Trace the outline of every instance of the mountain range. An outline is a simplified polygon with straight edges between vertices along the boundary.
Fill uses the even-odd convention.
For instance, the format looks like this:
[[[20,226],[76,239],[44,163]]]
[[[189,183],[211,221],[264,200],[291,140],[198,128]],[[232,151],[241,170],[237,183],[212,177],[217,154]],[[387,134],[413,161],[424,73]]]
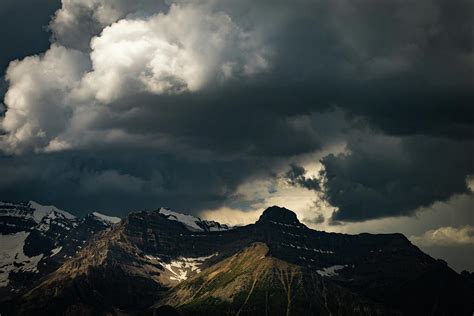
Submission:
[[[165,208],[132,212],[122,219],[94,212],[80,219],[53,206],[44,206],[31,201],[23,203],[0,202],[0,315],[470,315],[474,313],[474,290],[473,273],[455,273],[443,260],[437,260],[424,253],[401,234],[339,234],[313,230],[302,224],[291,210],[275,206],[267,208],[256,223],[240,227],[234,227],[175,212]]]

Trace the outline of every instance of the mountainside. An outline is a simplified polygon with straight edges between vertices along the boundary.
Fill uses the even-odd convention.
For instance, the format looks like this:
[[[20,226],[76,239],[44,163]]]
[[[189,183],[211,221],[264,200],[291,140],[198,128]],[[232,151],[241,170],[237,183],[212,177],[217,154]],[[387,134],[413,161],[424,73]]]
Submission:
[[[280,260],[269,255],[269,249],[266,244],[257,242],[252,244],[230,257],[210,267],[200,274],[186,282],[181,283],[171,290],[153,309],[159,310],[160,306],[173,306],[183,314],[196,315],[207,315],[212,311],[217,314],[257,315],[304,315],[308,314],[329,315],[394,315],[399,314],[378,304],[374,303],[330,282],[326,282],[324,277],[306,268]]]
[[[178,312],[185,315],[205,314],[280,315],[472,315],[474,292],[469,282],[444,264],[423,253],[400,234],[373,235],[369,234],[349,235],[314,231],[299,222],[295,214],[285,208],[271,207],[266,210],[255,224],[230,229],[223,225],[166,210],[133,212],[118,224],[94,234],[74,256],[66,258],[61,267],[53,270],[27,291],[21,291],[14,299],[3,303],[1,313],[5,315],[62,314],[67,315],[120,314],[162,314]]]
[[[67,212],[52,206],[44,206],[33,201],[18,203],[4,202],[0,201],[0,293],[5,298],[20,292],[42,277],[56,270],[68,259],[73,257],[95,233],[105,230],[120,222],[120,218],[108,216],[97,212],[93,212],[83,218],[78,218]],[[173,212],[168,209],[162,208],[157,212],[164,215],[170,220],[182,223],[188,230],[205,232],[206,231],[219,231],[229,229],[228,225],[222,225],[216,222],[202,220],[196,217]]]
[[[69,213],[52,206],[44,206],[32,201],[23,203],[0,202],[0,293],[4,298],[26,288],[45,275],[57,269],[68,259],[75,255],[92,235],[109,227],[120,220],[119,218],[106,216],[99,213],[93,213],[83,218],[77,218]]]

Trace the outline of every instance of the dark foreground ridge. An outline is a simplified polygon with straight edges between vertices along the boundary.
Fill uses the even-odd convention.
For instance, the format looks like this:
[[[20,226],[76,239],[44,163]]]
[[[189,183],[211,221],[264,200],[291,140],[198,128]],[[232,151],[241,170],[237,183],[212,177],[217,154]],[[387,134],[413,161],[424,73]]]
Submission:
[[[321,232],[310,229],[298,221],[295,212],[274,205],[266,210],[255,224],[233,228],[164,210],[134,212],[118,223],[105,227],[86,239],[75,255],[66,257],[61,264],[42,274],[31,272],[29,285],[17,281],[15,287],[10,287],[0,306],[2,315],[273,315],[472,315],[474,308],[474,288],[472,282],[453,271],[444,263],[427,256],[401,234],[374,235],[370,234],[351,235]]]

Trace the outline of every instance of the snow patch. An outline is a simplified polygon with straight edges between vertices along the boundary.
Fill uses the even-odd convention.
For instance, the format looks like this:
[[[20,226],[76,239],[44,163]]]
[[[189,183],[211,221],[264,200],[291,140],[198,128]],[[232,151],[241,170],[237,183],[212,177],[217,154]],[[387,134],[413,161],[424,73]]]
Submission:
[[[218,254],[214,254],[206,257],[188,258],[184,257],[180,257],[168,263],[163,264],[164,268],[171,273],[170,280],[176,281],[180,282],[188,279],[193,272],[196,274],[200,273],[201,271],[199,267],[207,260]]]
[[[73,219],[77,218],[73,215],[67,212],[57,208],[54,206],[45,206],[33,201],[29,201],[29,204],[32,209],[34,209],[34,214],[33,214],[35,221],[39,223],[43,218],[51,213],[57,212],[56,213],[61,215],[67,219]]]
[[[208,231],[219,231],[228,230],[232,229],[232,228],[225,224],[221,224],[217,222],[198,219],[208,228]]]
[[[112,225],[120,222],[121,220],[121,218],[110,216],[105,215],[97,212],[93,212],[92,215],[95,217],[100,221],[108,225]]]
[[[66,230],[70,230],[71,229],[70,225],[72,224],[73,227],[78,224],[74,221],[72,221],[63,214],[54,210],[49,213],[43,217],[40,223],[37,227],[38,230],[44,232],[48,231],[51,227],[51,225],[57,226],[62,228]]]
[[[152,262],[154,264],[160,264],[165,271],[165,276],[169,277],[170,280],[180,282],[186,280],[190,277],[201,272],[200,266],[207,260],[213,257],[218,255],[218,253],[211,254],[213,255],[202,257],[179,257],[168,262],[164,262],[161,258],[155,256],[149,255],[145,255],[145,258]]]
[[[320,270],[317,270],[317,272],[320,276],[327,277],[331,277],[336,276],[338,275],[337,271],[345,268],[348,265],[332,265],[334,266],[327,267]]]
[[[62,250],[62,246],[56,248],[52,250],[51,251],[51,255],[50,255],[51,257],[56,255],[57,254]]]
[[[161,262],[161,259],[158,257],[153,256],[149,255],[145,255],[145,257],[149,260],[153,261],[157,261]]]
[[[168,219],[176,221],[183,223],[186,227],[187,228],[192,231],[204,231],[201,227],[196,224],[201,220],[199,218],[192,216],[174,212],[164,208],[159,209],[159,213],[165,215]]]
[[[181,222],[188,230],[196,232],[215,231],[221,231],[231,229],[227,225],[218,223],[213,221],[206,221],[194,216],[175,212],[165,208],[160,208],[159,213],[164,215],[170,220]]]
[[[37,273],[38,271],[37,266],[39,262],[43,257],[43,254],[33,257],[29,257],[24,254],[23,249],[26,239],[30,234],[26,232],[19,232],[11,235],[0,235],[0,287],[6,287],[9,283],[9,276],[11,272],[30,272]]]
[[[326,254],[334,254],[335,252],[331,250],[327,250],[319,249],[314,248],[313,251],[316,252]]]
[[[305,226],[301,224],[296,222],[294,223],[295,225],[285,223],[277,222],[272,220],[268,221],[274,224],[287,227],[298,228],[302,228]]]

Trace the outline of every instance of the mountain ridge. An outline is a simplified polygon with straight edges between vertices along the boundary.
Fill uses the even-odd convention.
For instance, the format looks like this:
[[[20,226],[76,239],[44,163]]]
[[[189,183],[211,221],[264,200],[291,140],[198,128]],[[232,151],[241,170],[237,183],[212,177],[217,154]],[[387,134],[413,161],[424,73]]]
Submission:
[[[400,315],[427,315],[427,310],[449,315],[453,305],[456,315],[468,315],[474,308],[469,299],[474,292],[460,276],[445,265],[425,254],[401,234],[368,234],[350,235],[315,231],[300,223],[293,211],[274,206],[265,210],[257,223],[225,230],[194,230],[159,210],[132,212],[120,222],[94,235],[75,256],[67,260],[56,270],[45,276],[41,282],[2,306],[4,315],[16,314],[25,315],[46,313],[81,315],[85,313],[114,314],[158,313],[165,307],[185,315],[214,312],[252,315],[269,309],[276,313],[296,315],[308,308],[308,314],[358,315],[365,311],[375,315],[393,314]],[[304,284],[301,295],[287,312],[288,304],[263,304],[266,296],[283,298],[285,289],[281,287],[279,266],[305,277],[297,279]],[[208,292],[215,294],[205,297],[199,294],[193,299],[182,295],[184,288],[187,292],[199,293],[197,285],[203,280],[213,285]],[[250,268],[237,275],[233,272],[238,266],[235,261]],[[256,280],[250,271],[262,271],[261,280]],[[412,302],[413,293],[418,293],[419,305]],[[259,265],[257,259],[263,256],[265,264]],[[348,310],[341,307],[342,301],[347,301]],[[253,283],[260,291],[250,291]],[[445,289],[438,279],[449,285]],[[176,303],[187,301],[186,306]],[[237,292],[234,296],[227,294]]]
[[[2,245],[0,260],[0,293],[7,295],[21,291],[42,277],[57,269],[66,260],[74,255],[92,235],[99,231],[109,228],[117,218],[109,217],[96,212],[89,214],[82,218],[78,218],[70,213],[53,206],[42,205],[33,201],[15,203],[3,201],[0,204],[0,238]]]

